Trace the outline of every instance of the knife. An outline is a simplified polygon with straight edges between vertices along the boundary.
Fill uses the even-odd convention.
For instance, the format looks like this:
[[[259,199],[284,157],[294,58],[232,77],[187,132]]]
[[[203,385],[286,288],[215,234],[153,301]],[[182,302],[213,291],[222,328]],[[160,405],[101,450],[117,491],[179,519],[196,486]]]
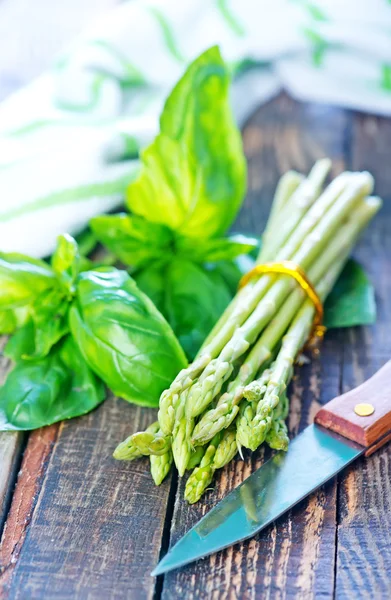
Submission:
[[[357,458],[363,455],[368,456],[391,439],[391,360],[381,370],[360,386],[332,400],[319,410],[315,417],[315,421],[292,441],[287,452],[278,452],[219,503],[170,549],[151,574],[156,576],[180,567],[253,536],[264,528],[338,473]]]

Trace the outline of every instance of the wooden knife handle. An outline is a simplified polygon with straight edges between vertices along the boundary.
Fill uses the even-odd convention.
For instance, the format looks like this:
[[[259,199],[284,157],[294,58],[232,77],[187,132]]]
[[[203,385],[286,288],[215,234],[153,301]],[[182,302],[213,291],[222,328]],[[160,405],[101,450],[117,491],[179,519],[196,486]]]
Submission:
[[[365,455],[369,455],[391,439],[391,361],[389,361],[374,375],[360,386],[332,400],[319,410],[315,417],[316,423],[337,433],[367,448]],[[374,408],[373,413],[368,416],[361,416],[355,412],[355,407],[359,412],[357,405],[362,403],[369,404]]]

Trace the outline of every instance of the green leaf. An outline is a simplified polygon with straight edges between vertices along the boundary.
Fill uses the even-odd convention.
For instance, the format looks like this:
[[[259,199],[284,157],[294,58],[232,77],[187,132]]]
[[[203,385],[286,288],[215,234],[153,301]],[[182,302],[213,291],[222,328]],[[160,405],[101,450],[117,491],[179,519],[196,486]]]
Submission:
[[[129,265],[135,268],[139,268],[156,259],[161,258],[162,254],[169,252],[172,244],[173,237],[172,233],[167,227],[148,221],[142,217],[136,216],[131,216],[123,213],[115,215],[104,215],[93,218],[89,223],[97,239],[119,258],[124,264]]]
[[[200,346],[232,298],[229,288],[220,271],[212,269],[208,270],[190,261],[178,258],[174,260],[163,268],[159,265],[151,267],[140,272],[135,276],[139,286],[153,301],[159,308],[171,325],[189,359],[194,358]]]
[[[45,357],[49,353],[51,349],[69,330],[68,317],[69,303],[67,299],[64,295],[64,290],[58,286],[52,289],[38,297],[32,305],[30,310],[31,316],[25,325],[16,332],[8,342],[4,350],[4,354],[16,362],[21,359],[26,360],[36,359]]]
[[[128,188],[127,205],[131,211],[150,220],[167,226],[185,236],[196,238],[214,237],[224,234],[233,221],[241,204],[244,195],[246,182],[246,167],[240,134],[234,122],[229,103],[229,72],[216,46],[205,52],[191,64],[166,101],[160,121],[161,132],[150,146],[143,151],[141,176]]]
[[[66,286],[68,290],[72,291],[75,280],[80,270],[81,263],[81,259],[78,246],[76,240],[67,234],[61,234],[57,240],[57,246],[51,260],[51,264],[54,271]]]
[[[21,327],[25,324],[29,317],[29,312],[27,307],[21,307],[14,310],[10,309],[0,310],[0,334],[9,335],[15,332],[15,330]]]
[[[33,319],[35,327],[35,346],[34,353],[27,358],[33,358],[44,357],[50,352],[51,348],[69,332],[69,325],[68,318],[69,306],[68,302],[60,299],[58,303],[54,303],[50,305],[46,305],[42,304],[39,311],[33,314]]]
[[[222,278],[225,282],[230,292],[232,299],[238,291],[238,287],[240,280],[244,273],[240,268],[238,264],[238,259],[232,260],[220,261],[214,265],[210,265],[212,266],[207,268],[210,269],[215,273],[218,273]]]
[[[83,232],[76,236],[76,241],[79,249],[79,253],[81,257],[87,257],[92,253],[95,248],[97,244],[97,240],[94,234],[90,229],[83,230]]]
[[[8,335],[14,332],[17,326],[15,315],[12,310],[7,310],[3,311],[0,311],[0,334]]]
[[[62,345],[54,350],[46,357],[36,361],[20,361],[10,373],[4,385],[0,390],[0,431],[21,430],[29,430],[52,424],[61,420],[75,417],[89,412],[104,400],[105,394],[104,387],[87,366],[72,338],[68,337]]]
[[[36,260],[24,255],[13,253],[0,253],[0,310],[6,310],[10,309],[14,311],[18,307],[29,306],[41,293],[49,289],[56,284],[56,278],[50,267],[44,261]]]
[[[100,377],[115,394],[137,404],[148,406],[157,406],[161,392],[169,386],[176,375],[186,364],[184,353],[170,326],[148,297],[139,290],[135,282],[126,272],[111,268],[103,268],[83,273],[79,276],[76,299],[70,311],[70,325],[72,334],[90,368]]]
[[[196,262],[213,262],[233,259],[243,254],[247,254],[257,248],[259,244],[257,239],[238,234],[229,238],[209,239],[199,239],[195,244],[194,239],[186,237],[178,239],[177,244],[177,251],[180,257],[188,258]]]
[[[15,334],[9,339],[3,351],[4,355],[16,362],[33,354],[35,349],[34,341],[35,333],[35,328],[32,320],[30,319],[24,326],[17,330]]]
[[[376,320],[376,305],[374,289],[367,277],[362,267],[355,260],[349,260],[325,304],[325,325],[329,328],[338,328],[373,324]]]
[[[166,309],[166,293],[168,293],[167,276],[167,262],[162,263],[158,262],[140,270],[133,274],[133,277],[139,287],[152,301],[157,308],[168,321],[169,319]],[[177,332],[173,332],[177,335]]]

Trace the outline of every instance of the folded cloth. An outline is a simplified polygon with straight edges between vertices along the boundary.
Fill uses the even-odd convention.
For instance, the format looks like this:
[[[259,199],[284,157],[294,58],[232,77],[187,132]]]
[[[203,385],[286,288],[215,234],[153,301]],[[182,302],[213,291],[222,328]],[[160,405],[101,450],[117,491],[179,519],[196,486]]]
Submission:
[[[190,61],[210,45],[219,44],[234,73],[233,106],[239,125],[259,105],[283,89],[299,100],[319,101],[386,115],[391,115],[391,3],[386,0],[262,0],[134,0],[121,5],[89,29],[56,64],[51,71],[5,101],[0,108],[0,250],[24,252],[37,257],[49,255],[54,248],[56,236],[62,232],[79,233],[93,215],[115,208],[123,202],[124,191],[138,170],[138,153],[153,137],[157,130],[159,113],[167,93]]]

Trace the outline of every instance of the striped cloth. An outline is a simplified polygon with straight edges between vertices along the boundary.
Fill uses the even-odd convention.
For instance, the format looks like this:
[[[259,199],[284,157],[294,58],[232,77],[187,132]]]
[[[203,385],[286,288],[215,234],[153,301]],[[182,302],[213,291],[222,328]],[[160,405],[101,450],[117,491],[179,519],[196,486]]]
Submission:
[[[0,108],[0,250],[24,252],[37,257],[51,254],[58,234],[66,231],[74,234],[82,230],[93,215],[121,205],[125,188],[138,170],[137,152],[152,139],[157,130],[159,113],[166,95],[189,62],[210,45],[219,44],[234,73],[233,106],[239,125],[259,103],[269,99],[283,88],[300,100],[319,101],[387,115],[391,114],[391,0],[222,0],[134,0],[122,4],[83,35],[47,74],[5,101]]]

